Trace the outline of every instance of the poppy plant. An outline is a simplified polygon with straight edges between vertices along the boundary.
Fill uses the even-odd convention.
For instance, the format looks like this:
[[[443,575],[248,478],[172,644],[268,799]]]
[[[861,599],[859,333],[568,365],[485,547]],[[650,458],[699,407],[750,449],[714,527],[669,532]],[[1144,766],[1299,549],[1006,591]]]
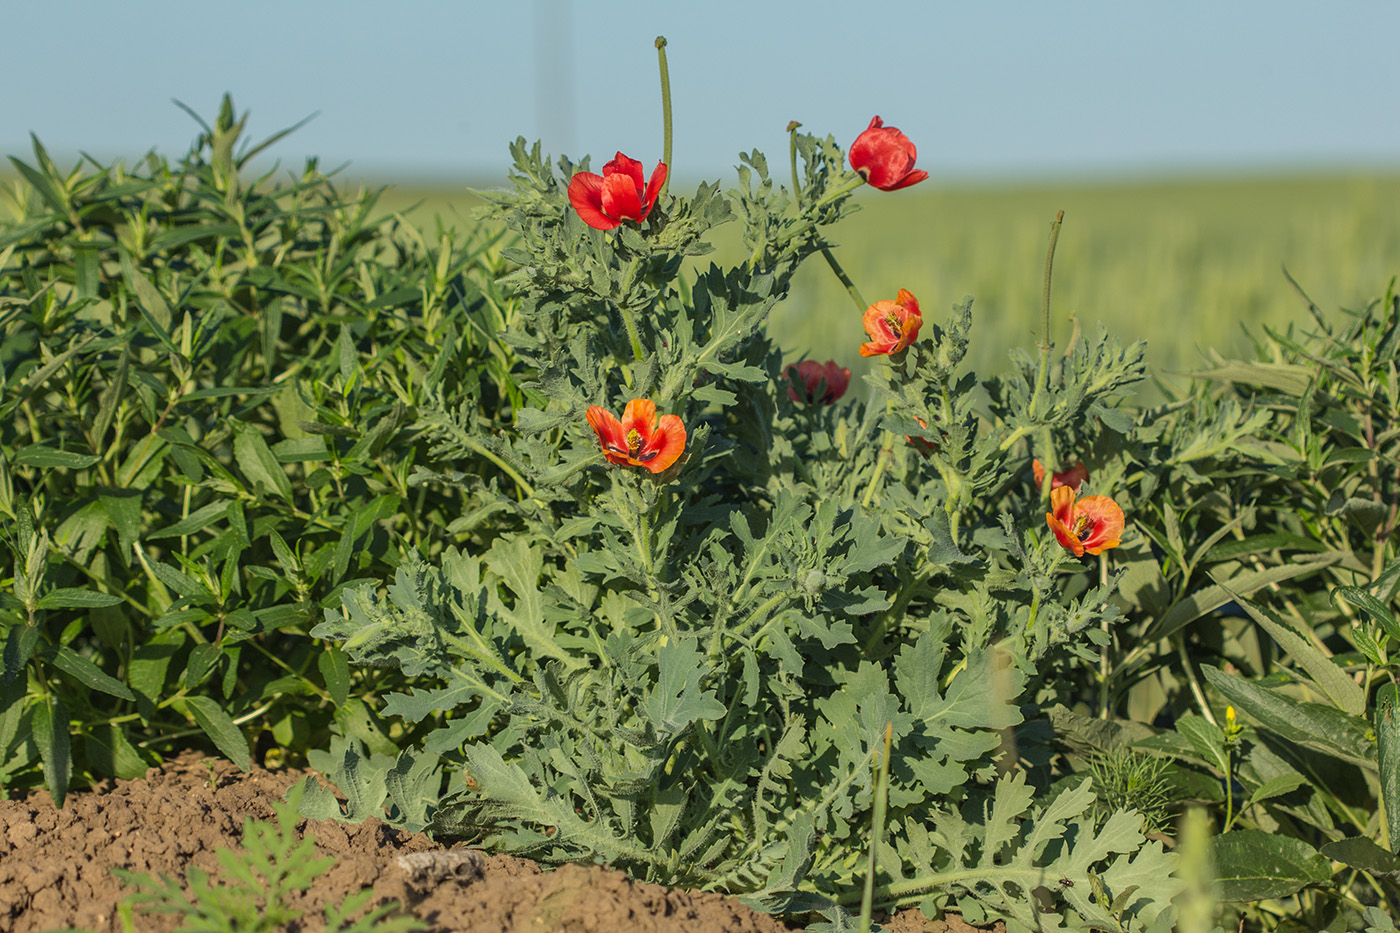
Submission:
[[[918,303],[912,293],[900,288],[895,301],[883,299],[868,307],[863,318],[863,326],[871,340],[859,347],[860,355],[867,357],[883,354],[892,354],[907,348],[917,337],[922,321]]]
[[[906,434],[906,439],[910,445],[916,450],[925,458],[929,457],[936,449],[933,444],[923,438],[916,438]],[[915,419],[921,428],[927,429],[927,423],[921,418],[916,417]]]
[[[1125,527],[1124,515],[1120,506],[1110,497],[1099,495],[1076,500],[1076,492],[1071,486],[1066,485],[1053,489],[1051,495],[1051,512],[1046,514],[1047,523],[1062,546],[1079,558],[1085,554],[1098,555],[1104,551],[1118,546]]]
[[[885,127],[880,117],[875,116],[868,128],[859,135],[850,147],[848,155],[852,168],[872,186],[885,191],[893,191],[913,185],[930,177],[926,171],[914,170],[917,152],[916,145],[895,127]]]
[[[839,366],[833,359],[824,364],[810,359],[784,367],[783,376],[788,384],[788,397],[795,402],[831,404],[843,396],[849,385],[852,370]]]
[[[1087,468],[1081,460],[1075,466],[1067,470],[1053,473],[1051,490],[1064,486],[1070,487],[1077,493],[1082,485],[1090,477]],[[1032,467],[1036,490],[1043,488],[1045,473],[1045,466],[1037,459],[1033,459]]]
[[[655,474],[665,471],[677,461],[685,447],[686,429],[677,415],[664,415],[657,419],[655,403],[648,399],[634,399],[628,403],[620,421],[603,407],[592,406],[587,409],[586,418],[596,433],[605,456],[612,463],[627,466],[641,466]]]
[[[652,210],[667,176],[667,164],[659,162],[648,180],[644,182],[642,163],[617,152],[615,158],[604,165],[602,176],[589,172],[580,172],[573,175],[568,188],[569,201],[587,225],[600,230],[612,230],[628,220],[641,223]]]

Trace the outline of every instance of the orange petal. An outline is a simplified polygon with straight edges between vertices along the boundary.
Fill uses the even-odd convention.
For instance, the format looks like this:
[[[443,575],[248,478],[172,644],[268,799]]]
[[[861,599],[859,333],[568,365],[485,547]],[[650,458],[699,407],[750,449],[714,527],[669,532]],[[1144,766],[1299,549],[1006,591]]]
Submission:
[[[1054,533],[1059,543],[1077,557],[1081,557],[1084,552],[1084,546],[1065,524],[1058,519],[1053,513],[1046,513],[1047,524]]]
[[[603,452],[610,462],[626,465],[629,461],[626,433],[618,419],[605,409],[598,406],[590,406],[586,412],[587,419],[597,435]]]
[[[1051,506],[1055,519],[1067,527],[1072,524],[1075,510],[1075,492],[1071,487],[1063,486],[1051,490]]]
[[[621,427],[624,436],[634,430],[638,432],[645,444],[655,429],[656,421],[656,405],[651,399],[632,399],[626,406],[621,421]]]
[[[656,430],[649,441],[640,453],[638,460],[640,464],[654,474],[663,472],[674,464],[683,452],[687,437],[685,428],[680,418],[672,413],[661,417]]]
[[[1092,531],[1083,542],[1084,550],[1090,554],[1097,555],[1108,549],[1119,546],[1125,526],[1125,519],[1121,508],[1112,498],[1100,495],[1088,497],[1076,503],[1075,511],[1090,518]]]

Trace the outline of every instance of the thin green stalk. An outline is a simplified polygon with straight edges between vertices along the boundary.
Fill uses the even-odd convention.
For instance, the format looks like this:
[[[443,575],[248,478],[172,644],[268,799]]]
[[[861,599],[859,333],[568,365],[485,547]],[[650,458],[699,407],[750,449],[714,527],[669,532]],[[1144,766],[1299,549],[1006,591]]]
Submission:
[[[878,758],[878,764],[869,853],[864,887],[862,895],[859,928],[860,933],[867,933],[871,928],[874,894],[874,887],[878,847],[884,836],[887,812],[891,747],[892,743],[892,723],[887,723],[884,738],[883,757]]]
[[[634,355],[635,361],[640,362],[645,358],[635,317],[625,303],[629,298],[634,280],[640,265],[640,256],[632,259],[625,271],[619,292],[620,299],[617,303],[619,313],[623,320]]]
[[[1040,400],[1047,384],[1049,357],[1051,348],[1050,335],[1050,303],[1053,260],[1064,213],[1061,209],[1052,225],[1051,234],[1047,254],[1043,283],[1042,306],[1042,337],[1040,347],[1040,357],[1036,383],[1030,406],[1030,412],[1033,417],[1037,412]],[[1054,468],[1052,464],[1047,466],[1047,470]]]
[[[634,356],[635,361],[640,362],[644,360],[644,353],[641,345],[639,331],[634,317],[630,310],[621,305],[617,306],[625,326]]]
[[[797,121],[791,121],[788,125],[788,130],[790,142],[790,163],[794,203],[800,214],[801,202],[801,190],[797,168],[797,157],[796,130],[803,125]]]
[[[661,189],[661,195],[666,192],[672,172],[672,140],[673,142],[671,97],[668,62],[665,49],[668,41],[662,36],[658,36],[655,41],[655,46],[658,52],[663,112],[664,139],[662,160],[667,167],[667,175]]]
[[[828,246],[823,245],[820,251],[830,267],[840,281],[859,309],[863,314],[869,305],[863,298],[853,282],[838,262]]]
[[[877,459],[876,467],[861,503],[862,508],[868,508],[873,500],[875,491],[878,486],[886,465],[893,458],[893,434],[886,429],[883,445]],[[891,403],[887,401],[887,416],[891,407]]]
[[[1112,637],[1106,617],[1101,623],[1102,629],[1108,639],[1100,649],[1100,718],[1106,720],[1110,718],[1110,680],[1111,666],[1109,654],[1112,643]],[[1106,587],[1108,583],[1107,552],[1099,553],[1100,587]],[[1046,468],[1046,486],[1050,486],[1050,475],[1052,468]]]

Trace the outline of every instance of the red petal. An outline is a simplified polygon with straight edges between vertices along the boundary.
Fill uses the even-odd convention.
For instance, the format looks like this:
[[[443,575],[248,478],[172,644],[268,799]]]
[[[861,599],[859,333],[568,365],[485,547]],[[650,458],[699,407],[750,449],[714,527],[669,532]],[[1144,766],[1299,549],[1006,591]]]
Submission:
[[[641,191],[644,182],[643,167],[642,162],[631,159],[618,151],[614,159],[604,165],[603,174],[605,178],[619,174],[632,180],[634,189]]]
[[[647,185],[644,196],[644,203],[640,219],[645,219],[650,212],[668,176],[668,166],[662,162],[658,162]]]
[[[612,230],[621,223],[603,212],[602,198],[604,178],[593,173],[581,172],[575,174],[571,180],[568,189],[568,197],[571,204],[585,223],[595,229]]]
[[[613,174],[603,179],[601,198],[603,211],[611,217],[621,220],[640,220],[642,216],[642,208],[639,183],[634,183],[630,176],[625,174]]]
[[[890,191],[899,190],[921,182],[929,177],[929,172],[922,170],[909,171],[897,182],[883,188],[883,190]]]

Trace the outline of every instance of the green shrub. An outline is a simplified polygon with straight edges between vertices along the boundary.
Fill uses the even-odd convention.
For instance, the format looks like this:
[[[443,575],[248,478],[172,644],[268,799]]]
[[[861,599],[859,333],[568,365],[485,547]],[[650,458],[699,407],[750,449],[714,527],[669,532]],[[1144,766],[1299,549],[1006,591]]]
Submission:
[[[493,338],[514,312],[493,283],[501,268],[489,237],[444,231],[430,242],[399,218],[374,218],[376,192],[342,193],[313,161],[285,182],[246,178],[253,157],[283,134],[250,146],[227,97],[215,122],[177,165],[151,154],[136,167],[82,165],[62,174],[36,140],[34,165],[12,160],[24,179],[14,190],[14,222],[0,231],[0,509],[5,519],[0,560],[14,575],[0,602],[4,666],[0,689],[0,785],[22,787],[42,778],[60,802],[72,780],[136,776],[166,753],[209,743],[246,769],[250,742],[293,758],[337,729],[381,748],[391,747],[361,695],[374,692],[373,677],[352,685],[342,651],[316,645],[305,633],[349,584],[390,574],[408,549],[435,555],[454,537],[448,527],[472,510],[469,494],[413,484],[413,472],[428,453],[416,410],[431,398],[471,399],[491,415],[519,401],[510,352]],[[500,472],[488,464],[476,474],[494,483]]]

